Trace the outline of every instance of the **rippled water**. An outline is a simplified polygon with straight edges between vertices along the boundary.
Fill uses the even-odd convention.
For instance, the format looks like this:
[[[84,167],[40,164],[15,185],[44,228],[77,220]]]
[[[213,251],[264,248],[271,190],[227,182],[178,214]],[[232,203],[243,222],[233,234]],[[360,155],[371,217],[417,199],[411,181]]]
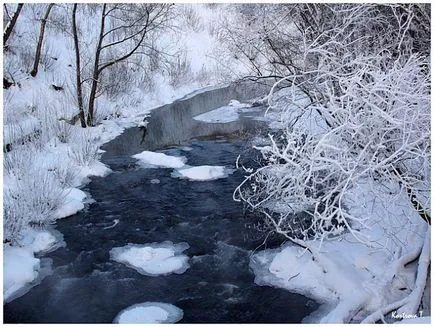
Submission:
[[[153,111],[145,138],[139,128],[128,129],[121,136],[104,146],[106,152],[102,159],[114,172],[104,178],[95,178],[83,189],[91,194],[95,202],[82,212],[57,222],[57,228],[63,235],[67,246],[47,255],[53,262],[53,273],[25,295],[4,306],[4,319],[6,323],[22,322],[45,323],[110,323],[121,310],[136,303],[150,301],[170,303],[184,310],[184,317],[179,323],[297,323],[317,308],[317,304],[302,296],[279,289],[254,285],[254,276],[249,269],[249,255],[264,242],[264,235],[252,228],[260,219],[244,214],[242,204],[232,201],[232,193],[243,177],[239,170],[223,179],[204,182],[195,182],[171,177],[172,169],[140,169],[131,155],[146,150],[164,150],[165,154],[186,156],[188,165],[223,165],[233,169],[237,155],[245,149],[247,139],[261,128],[261,123],[245,117],[236,122],[224,124],[208,124],[193,120],[192,116],[227,104],[230,99],[244,100],[254,95],[252,91],[233,87],[206,92]],[[109,250],[131,243],[138,244],[167,241],[186,242],[191,246],[185,253],[190,257],[190,267],[184,274],[153,277],[142,275],[122,264],[110,260]],[[116,219],[120,222],[113,228],[106,229]],[[150,182],[157,178],[161,183]]]

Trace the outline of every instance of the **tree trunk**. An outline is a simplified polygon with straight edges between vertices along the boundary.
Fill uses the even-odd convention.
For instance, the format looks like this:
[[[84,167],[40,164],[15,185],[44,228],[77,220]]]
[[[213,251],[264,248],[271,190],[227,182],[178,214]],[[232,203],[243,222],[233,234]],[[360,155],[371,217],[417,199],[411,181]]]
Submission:
[[[93,70],[92,81],[91,89],[89,97],[88,113],[87,118],[87,126],[93,126],[94,112],[94,108],[97,89],[100,72],[99,67],[100,56],[103,38],[104,38],[104,31],[106,11],[106,4],[103,5],[101,20],[100,28],[100,32],[97,46],[96,50]]]
[[[12,18],[8,23],[4,32],[3,41],[3,45],[5,46],[13,30],[16,23],[21,10],[23,6],[23,3],[19,3],[15,12]]]
[[[82,128],[86,128],[86,124],[84,112],[83,101],[81,81],[81,71],[80,54],[78,37],[76,21],[76,16],[77,4],[74,4],[73,8],[72,17],[73,33],[75,50],[76,64],[76,84],[77,98],[79,110],[79,116]]]
[[[36,76],[38,72],[38,68],[40,60],[44,36],[46,24],[51,10],[54,4],[55,3],[49,3],[45,15],[41,22],[40,32],[38,41],[37,45],[35,58],[32,71],[30,73],[32,77]]]

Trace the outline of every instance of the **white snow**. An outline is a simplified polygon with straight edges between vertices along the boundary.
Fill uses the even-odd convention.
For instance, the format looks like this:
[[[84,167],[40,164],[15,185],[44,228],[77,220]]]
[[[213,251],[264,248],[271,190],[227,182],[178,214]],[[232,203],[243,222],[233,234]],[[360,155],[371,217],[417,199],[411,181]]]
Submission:
[[[297,246],[291,245],[285,245],[278,249],[261,251],[252,256],[250,265],[255,274],[255,283],[280,287],[306,296],[328,305],[332,312],[324,312],[322,317],[316,317],[323,322],[336,322],[341,312],[368,292],[373,292],[367,308],[375,308],[386,294],[380,294],[383,280],[388,274],[396,252],[398,243],[407,245],[402,251],[410,251],[421,242],[426,228],[426,224],[411,207],[405,194],[394,193],[392,185],[377,185],[373,183],[359,181],[345,199],[345,203],[351,215],[358,217],[370,217],[369,225],[361,230],[368,240],[372,241],[365,244],[361,243],[352,234],[346,234],[333,240],[323,241],[308,241],[309,245],[321,254],[322,264],[317,261],[311,253]],[[413,269],[409,267],[409,275],[414,274]],[[324,266],[328,269],[326,274],[323,270]]]
[[[185,243],[174,244],[168,240],[167,242],[145,244],[141,245],[129,244],[123,247],[119,247],[113,248],[110,252],[110,258],[115,261],[123,263],[132,268],[145,275],[152,276],[165,275],[173,273],[180,274],[186,271],[189,267],[188,261],[189,257],[181,253],[190,247]]]
[[[140,164],[145,168],[150,167],[173,168],[180,168],[184,166],[187,159],[184,157],[180,157],[170,156],[163,153],[154,152],[150,151],[144,151],[140,153],[134,155],[131,157],[138,159]]]
[[[79,189],[75,188],[70,188],[63,191],[64,196],[63,205],[59,208],[58,208],[54,214],[54,219],[58,219],[70,216],[76,213],[84,208],[83,200],[85,199],[87,195]]]
[[[37,231],[30,228],[26,228],[20,241],[20,246],[12,246],[9,244],[4,244],[3,249],[3,299],[6,303],[16,298],[18,294],[23,295],[23,290],[31,287],[33,282],[37,279],[41,269],[41,260],[33,256],[37,253],[45,253],[53,250],[65,244],[60,233],[56,232],[57,236],[48,231]]]
[[[227,123],[239,120],[239,112],[244,109],[252,106],[249,104],[241,103],[236,100],[231,100],[227,106],[224,106],[207,112],[193,117],[193,119],[209,123]]]
[[[13,247],[6,244],[3,249],[3,259],[5,263],[3,267],[3,281],[4,289],[3,293],[4,299],[7,303],[9,297],[14,293],[35,279],[38,274],[40,260],[35,258],[33,255],[33,251],[27,248]]]
[[[149,323],[147,324],[155,323],[153,324],[160,323],[171,324],[177,322],[183,318],[183,311],[177,307],[173,305],[167,303],[155,302],[146,302],[144,303],[136,304],[127,308],[123,310],[117,315],[113,321],[113,323],[131,324]]]
[[[205,181],[214,180],[227,177],[232,171],[228,169],[224,166],[214,166],[202,165],[204,166],[199,166],[187,168],[178,169],[172,173],[172,177],[176,177],[183,178],[195,181]]]

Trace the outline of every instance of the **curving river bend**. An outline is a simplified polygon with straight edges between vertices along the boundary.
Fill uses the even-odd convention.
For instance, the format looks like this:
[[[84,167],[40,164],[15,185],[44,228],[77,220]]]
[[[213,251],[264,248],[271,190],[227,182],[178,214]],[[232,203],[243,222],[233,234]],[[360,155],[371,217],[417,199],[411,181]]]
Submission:
[[[249,269],[249,255],[264,242],[264,235],[252,228],[260,219],[244,213],[242,204],[232,201],[232,192],[243,179],[243,172],[237,171],[225,178],[212,181],[197,182],[171,177],[171,169],[142,169],[131,156],[144,150],[161,151],[167,154],[186,156],[188,165],[222,165],[234,169],[237,156],[246,149],[248,139],[264,126],[250,115],[262,116],[262,111],[242,114],[237,122],[210,124],[193,120],[193,116],[228,104],[231,99],[242,101],[258,96],[263,90],[239,85],[204,92],[153,110],[145,137],[139,128],[131,128],[102,148],[106,151],[101,160],[114,171],[104,178],[95,177],[84,189],[96,200],[87,209],[75,215],[57,222],[56,229],[64,235],[66,246],[46,255],[52,259],[52,273],[25,295],[4,306],[4,323],[110,323],[120,311],[133,304],[147,301],[171,303],[184,311],[184,317],[179,323],[297,323],[319,307],[316,303],[300,295],[276,288],[254,285],[254,274]],[[190,257],[190,267],[185,273],[154,277],[144,276],[122,264],[110,260],[109,251],[114,247],[120,247],[131,243],[138,244],[167,241],[186,242],[191,246],[184,253]],[[120,221],[115,227],[109,228],[116,218]],[[152,183],[156,178],[161,182]]]

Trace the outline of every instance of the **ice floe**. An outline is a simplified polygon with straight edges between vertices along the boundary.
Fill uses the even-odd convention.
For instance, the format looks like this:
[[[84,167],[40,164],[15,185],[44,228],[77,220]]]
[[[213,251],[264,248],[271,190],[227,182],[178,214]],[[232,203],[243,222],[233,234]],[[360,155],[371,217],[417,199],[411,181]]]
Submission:
[[[224,166],[211,166],[205,165],[201,166],[192,167],[177,169],[172,173],[172,177],[176,177],[183,178],[195,181],[203,181],[214,180],[227,177],[233,170],[228,169]]]
[[[181,253],[190,247],[188,244],[183,242],[176,244],[169,241],[166,241],[161,243],[149,243],[140,245],[134,244],[129,244],[123,247],[115,247],[110,252],[110,258],[115,261],[122,263],[136,270],[143,275],[154,276],[172,274],[170,273],[182,274],[190,267],[188,263],[189,257]]]
[[[113,321],[113,323],[124,324],[154,323],[164,323],[168,324],[177,322],[183,318],[183,311],[177,307],[173,305],[167,303],[155,302],[145,302],[143,303],[135,304],[123,310],[117,315]]]
[[[151,167],[172,168],[180,168],[184,166],[187,159],[184,157],[180,157],[170,156],[163,153],[154,152],[150,151],[144,151],[140,153],[132,156],[132,157],[139,160],[139,162],[143,167],[147,168]]]

